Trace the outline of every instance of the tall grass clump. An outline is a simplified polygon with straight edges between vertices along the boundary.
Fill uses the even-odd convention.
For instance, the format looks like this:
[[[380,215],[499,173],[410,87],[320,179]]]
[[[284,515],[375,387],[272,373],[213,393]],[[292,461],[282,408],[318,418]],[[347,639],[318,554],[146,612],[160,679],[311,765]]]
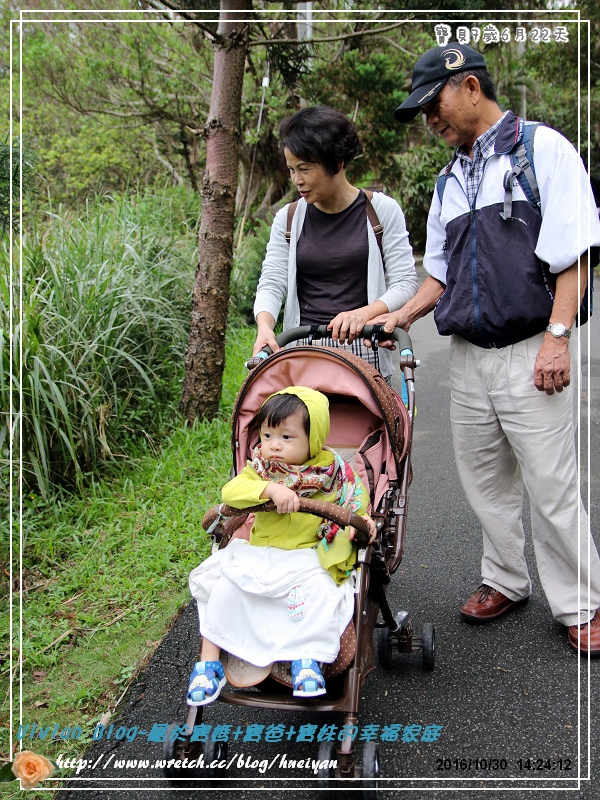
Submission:
[[[21,521],[27,544],[20,550],[16,523],[14,540],[21,559],[20,569],[14,569],[12,647],[18,648],[24,677],[20,686],[17,671],[9,672],[8,656],[11,645],[8,626],[0,627],[0,696],[7,698],[9,679],[13,679],[15,720],[22,706],[24,722],[53,727],[54,723],[82,725],[84,740],[36,739],[36,751],[56,760],[57,755],[81,756],[90,744],[90,736],[100,718],[117,712],[125,691],[189,597],[188,574],[210,551],[210,539],[201,526],[205,511],[220,499],[221,486],[229,479],[232,462],[230,417],[234,400],[247,373],[244,366],[255,338],[253,328],[237,328],[227,331],[224,383],[219,413],[214,419],[179,425],[163,438],[157,451],[147,450],[132,461],[123,461],[120,471],[86,482],[86,492],[55,495],[45,502],[25,496]],[[8,619],[9,600],[6,573],[0,572],[0,617]],[[8,753],[8,728],[0,726],[0,752]],[[0,515],[0,559],[6,522]]]
[[[130,195],[89,202],[77,217],[60,209],[48,214],[47,221],[34,227],[21,244],[21,276],[15,263],[12,290],[13,327],[8,324],[10,298],[8,249],[5,243],[0,252],[0,393],[2,409],[9,410],[9,389],[12,385],[12,417],[15,454],[22,448],[24,480],[29,489],[47,497],[52,485],[76,485],[81,489],[85,473],[96,471],[101,463],[127,455],[127,443],[142,435],[151,436],[173,412],[178,399],[189,326],[189,299],[196,259],[194,234],[187,202],[167,191],[153,196]],[[8,421],[0,431],[0,451],[6,456]]]

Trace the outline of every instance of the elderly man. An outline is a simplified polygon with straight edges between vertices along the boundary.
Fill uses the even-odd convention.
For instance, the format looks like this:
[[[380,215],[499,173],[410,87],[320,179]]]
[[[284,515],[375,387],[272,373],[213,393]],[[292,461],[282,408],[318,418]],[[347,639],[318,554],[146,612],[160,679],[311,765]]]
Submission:
[[[465,621],[479,623],[495,620],[528,600],[532,586],[525,561],[522,519],[523,485],[530,496],[533,540],[540,580],[555,619],[567,626],[569,645],[587,655],[600,656],[600,563],[593,541],[588,559],[589,524],[578,492],[570,369],[569,338],[586,285],[590,249],[600,245],[600,227],[584,166],[572,145],[560,133],[541,125],[535,130],[534,173],[527,173],[539,187],[540,205],[531,202],[517,180],[504,181],[512,167],[511,158],[527,127],[511,111],[502,112],[482,55],[466,45],[453,43],[427,51],[414,67],[412,93],[394,114],[403,123],[422,113],[431,128],[456,150],[434,193],[429,215],[424,265],[428,275],[415,297],[398,311],[376,318],[390,330],[395,325],[408,329],[413,322],[433,310],[439,334],[451,336],[451,420],[456,461],[463,488],[483,527],[482,581],[459,611]]]

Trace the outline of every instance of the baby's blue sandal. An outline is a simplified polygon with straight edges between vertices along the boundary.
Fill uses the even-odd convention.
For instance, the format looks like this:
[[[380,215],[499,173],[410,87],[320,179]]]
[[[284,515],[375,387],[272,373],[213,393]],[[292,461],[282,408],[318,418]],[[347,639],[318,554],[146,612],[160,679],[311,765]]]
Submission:
[[[202,661],[196,663],[192,672],[190,678],[187,696],[187,704],[191,706],[199,706],[206,705],[215,701],[226,681],[223,665],[220,661]]]
[[[293,686],[293,695],[299,697],[314,697],[322,695],[326,693],[325,682],[318,664],[314,659],[299,659],[292,662],[291,666],[291,670]]]

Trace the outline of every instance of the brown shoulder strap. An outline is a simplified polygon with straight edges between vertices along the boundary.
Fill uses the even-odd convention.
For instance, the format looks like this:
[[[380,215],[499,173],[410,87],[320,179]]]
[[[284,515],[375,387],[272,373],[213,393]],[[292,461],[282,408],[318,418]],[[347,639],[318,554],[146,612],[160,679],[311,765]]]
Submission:
[[[293,202],[288,205],[287,223],[285,237],[289,245],[291,238],[291,233],[292,223],[296,208],[298,204],[298,200]]]
[[[377,215],[372,203],[373,192],[369,190],[363,190],[366,196],[366,213],[376,238],[382,257],[382,261],[384,261],[382,238],[384,230],[383,226],[380,223]]]

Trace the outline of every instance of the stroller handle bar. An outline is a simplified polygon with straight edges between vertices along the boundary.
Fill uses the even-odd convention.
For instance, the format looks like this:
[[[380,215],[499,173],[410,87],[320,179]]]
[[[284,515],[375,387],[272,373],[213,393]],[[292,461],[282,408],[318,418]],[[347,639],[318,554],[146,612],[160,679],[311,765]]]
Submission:
[[[299,512],[312,514],[321,518],[326,518],[336,523],[342,527],[350,526],[356,529],[358,535],[355,539],[359,545],[368,544],[369,530],[367,522],[364,518],[352,512],[349,508],[325,501],[321,501],[300,497],[300,505]],[[242,509],[233,508],[225,504],[216,505],[210,508],[203,517],[202,526],[206,531],[220,519],[225,519],[257,512],[272,512],[277,510],[273,502],[269,501],[265,503]]]
[[[393,339],[398,343],[401,353],[406,350],[413,352],[411,339],[408,333],[402,329],[397,327],[391,332],[384,331],[384,324],[375,324],[373,325],[365,325],[357,338],[368,339],[373,341]],[[301,326],[284,331],[275,337],[277,343],[281,348],[296,340],[310,338],[316,340],[330,337],[331,332],[326,325]],[[266,344],[259,353],[246,362],[246,367],[251,370],[274,351]]]

